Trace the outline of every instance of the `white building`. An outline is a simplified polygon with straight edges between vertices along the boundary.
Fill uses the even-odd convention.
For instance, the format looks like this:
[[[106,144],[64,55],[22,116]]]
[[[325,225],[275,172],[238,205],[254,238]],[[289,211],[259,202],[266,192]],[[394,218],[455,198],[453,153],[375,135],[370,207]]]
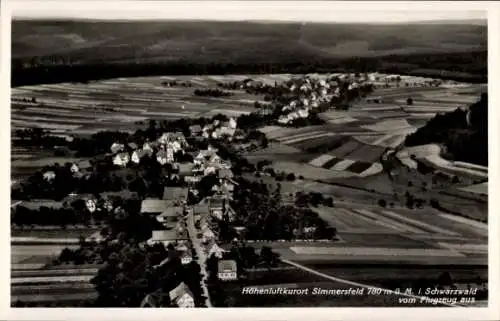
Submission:
[[[122,166],[123,167],[127,165],[130,160],[129,154],[124,152],[116,155],[113,160],[113,164],[118,166]]]
[[[56,174],[52,171],[48,171],[43,174],[43,178],[48,181],[52,181],[56,176]]]
[[[79,168],[77,164],[73,163],[70,169],[72,173],[78,173],[80,169]]]
[[[237,265],[235,261],[233,260],[220,260],[218,264],[218,278],[222,281],[234,281],[238,279],[237,272]]]
[[[150,143],[149,142],[145,142],[143,146],[142,150],[143,149],[145,153],[149,154],[151,156],[154,151],[154,150]]]
[[[91,199],[87,199],[85,203],[87,208],[91,213],[95,212],[97,208],[95,200]]]
[[[179,307],[184,308],[193,308],[195,307],[193,295],[185,283],[181,282],[178,286],[169,292],[170,301],[175,304]]]

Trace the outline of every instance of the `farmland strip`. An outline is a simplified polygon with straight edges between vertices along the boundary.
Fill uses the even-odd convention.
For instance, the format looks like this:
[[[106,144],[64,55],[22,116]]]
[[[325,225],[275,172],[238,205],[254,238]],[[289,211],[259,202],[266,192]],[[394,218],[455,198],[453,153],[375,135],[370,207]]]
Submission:
[[[335,157],[330,155],[324,154],[310,161],[310,164],[314,166],[321,167],[326,163],[335,158]]]
[[[383,210],[382,213],[396,219],[403,221],[405,221],[413,225],[428,231],[448,236],[454,236],[458,235],[457,233],[434,226],[428,224],[421,221],[415,220],[390,211]]]
[[[362,209],[357,209],[356,211],[361,214],[366,215],[373,218],[385,223],[397,230],[399,230],[403,232],[409,232],[421,234],[429,234],[424,231],[418,228],[413,227],[403,223],[401,223],[383,216],[383,215]]]
[[[347,159],[344,159],[331,168],[330,169],[338,171],[343,171],[353,164],[355,161]]]
[[[344,160],[343,159],[335,157],[332,158],[332,159],[325,163],[324,163],[322,167],[326,169],[330,169],[340,162]]]

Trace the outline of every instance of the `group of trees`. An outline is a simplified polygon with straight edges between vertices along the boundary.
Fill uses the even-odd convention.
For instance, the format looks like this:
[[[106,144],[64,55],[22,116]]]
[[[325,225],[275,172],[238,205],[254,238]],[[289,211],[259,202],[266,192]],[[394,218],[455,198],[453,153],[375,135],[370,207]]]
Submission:
[[[188,82],[179,82],[175,80],[171,80],[173,81],[166,81],[162,82],[163,87],[164,86],[173,87],[179,86],[184,87],[192,87],[192,83],[187,81]]]
[[[109,242],[100,243],[97,250],[99,254],[106,263],[92,280],[98,293],[98,297],[95,301],[95,307],[138,307],[146,295],[153,295],[160,307],[176,306],[171,302],[168,293],[181,282],[186,283],[193,294],[196,306],[203,307],[204,305],[200,282],[201,280],[200,269],[197,263],[193,261],[187,266],[182,265],[176,251],[173,247],[167,249],[162,245],[146,246],[138,246],[136,242],[126,240],[125,243]]]
[[[53,57],[38,57],[34,59],[17,58],[12,60],[12,86],[18,86],[45,83],[74,82],[81,82],[86,83],[93,80],[126,77],[174,75],[235,74],[254,74],[287,73],[298,74],[336,72],[358,72],[377,71],[382,73],[411,74],[421,75],[427,77],[437,77],[470,82],[485,82],[487,73],[487,51],[469,51],[467,52],[402,55],[393,55],[381,57],[352,57],[348,58],[326,57],[298,57],[285,61],[281,59],[263,62],[231,63],[216,62],[212,63],[205,63],[181,59],[177,61],[165,61],[157,63],[137,62],[125,63],[107,63],[102,60],[90,61],[67,57],[63,59],[58,59],[59,63],[54,63]]]
[[[452,112],[437,115],[426,123],[426,125],[420,128],[415,133],[408,135],[404,143],[408,146],[413,146],[434,143],[445,145],[447,153],[443,156],[453,157],[453,160],[462,161],[487,166],[488,164],[488,99],[487,94],[483,94],[480,100],[469,107],[469,111],[458,109]]]
[[[245,238],[256,240],[277,240],[281,239],[290,240],[302,238],[325,239],[331,239],[335,237],[335,229],[330,227],[313,211],[305,207],[299,207],[283,205],[280,185],[273,191],[269,190],[268,186],[261,182],[251,182],[242,178],[238,179],[239,187],[234,193],[234,200],[230,203],[236,213],[235,221],[233,222],[234,226],[246,226],[246,231]],[[221,236],[227,234],[221,232]]]
[[[81,198],[77,198],[69,203],[64,201],[61,207],[52,207],[49,205],[43,205],[38,208],[30,208],[26,207],[21,204],[11,210],[11,222],[19,226],[44,225],[54,225],[63,227],[80,224],[88,225],[105,224],[108,226],[108,234],[112,232],[117,235],[121,230],[114,231],[121,227],[121,220],[128,218],[130,213],[139,213],[140,205],[139,200],[133,199],[123,199],[119,197],[115,197],[111,199],[107,199],[110,203],[112,208],[108,209],[103,205],[106,200],[99,195],[95,199],[96,205],[100,209],[91,213],[86,206],[85,200]],[[147,220],[144,223],[146,227],[150,226]]]
[[[298,207],[303,207],[303,208],[307,207],[311,204],[314,208],[321,205],[325,206],[332,207],[334,206],[334,202],[332,197],[326,197],[322,194],[317,192],[311,192],[307,193],[303,192],[297,192],[295,195],[295,205]]]
[[[196,89],[194,92],[195,95],[198,96],[220,97],[228,97],[232,95],[233,95],[233,93],[225,91],[218,89],[206,89],[202,90],[200,89]]]

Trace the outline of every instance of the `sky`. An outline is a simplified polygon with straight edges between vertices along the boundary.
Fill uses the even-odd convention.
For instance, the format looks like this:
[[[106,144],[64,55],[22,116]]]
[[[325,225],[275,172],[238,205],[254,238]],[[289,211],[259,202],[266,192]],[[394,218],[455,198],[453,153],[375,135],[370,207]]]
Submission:
[[[109,0],[105,1],[97,0],[47,0],[43,1],[11,0],[7,3],[11,8],[13,18],[34,19],[47,19],[51,18],[70,19],[138,20],[230,20],[235,21],[250,20],[310,22],[354,22],[377,23],[401,23],[415,21],[444,20],[487,20],[487,12],[481,4],[476,2],[421,2],[417,1],[407,2],[363,2],[291,1],[153,1]]]

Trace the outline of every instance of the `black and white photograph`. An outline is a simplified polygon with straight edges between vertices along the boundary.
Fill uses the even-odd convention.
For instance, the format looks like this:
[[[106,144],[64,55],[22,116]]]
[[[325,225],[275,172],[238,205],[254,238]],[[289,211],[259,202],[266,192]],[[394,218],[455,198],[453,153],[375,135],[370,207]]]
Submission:
[[[56,8],[41,1],[13,1],[10,30],[10,308],[338,308],[371,307],[426,308],[449,307],[487,308],[491,304],[488,262],[488,144],[496,144],[488,134],[488,10],[485,6],[464,10],[425,7],[393,10],[381,5],[376,12],[353,7],[303,6],[285,1],[266,7],[264,2],[229,2],[212,2],[126,1],[106,7],[104,2],[75,0]],[[124,8],[132,2],[135,9]]]

